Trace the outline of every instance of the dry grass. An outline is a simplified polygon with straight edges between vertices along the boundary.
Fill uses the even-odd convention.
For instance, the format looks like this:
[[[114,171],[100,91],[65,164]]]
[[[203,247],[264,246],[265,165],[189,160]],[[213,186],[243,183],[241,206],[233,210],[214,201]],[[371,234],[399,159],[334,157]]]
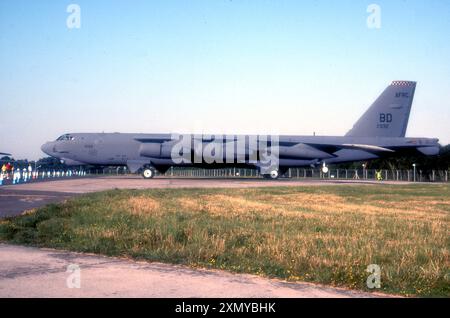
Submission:
[[[304,280],[367,290],[366,284],[368,264],[379,264],[382,270],[382,291],[406,295],[449,296],[450,186],[355,186],[210,190],[190,189],[145,190],[141,191],[118,190],[84,196],[60,205],[53,205],[29,215],[5,221],[0,226],[0,238],[11,241],[152,260],[187,264],[193,266],[211,267],[278,277],[294,280]]]
[[[150,197],[142,196],[135,196],[131,197],[126,200],[120,202],[120,207],[128,212],[136,215],[151,214],[157,214],[161,212],[161,208],[160,204],[157,200]]]

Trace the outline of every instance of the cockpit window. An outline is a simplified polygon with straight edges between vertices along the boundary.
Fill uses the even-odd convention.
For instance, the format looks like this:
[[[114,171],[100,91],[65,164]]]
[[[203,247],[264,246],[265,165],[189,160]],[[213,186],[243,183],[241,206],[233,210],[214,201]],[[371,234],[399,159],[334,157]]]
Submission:
[[[64,134],[66,135],[63,135],[58,138],[57,137],[57,141],[63,141],[74,140],[74,137],[69,134]]]

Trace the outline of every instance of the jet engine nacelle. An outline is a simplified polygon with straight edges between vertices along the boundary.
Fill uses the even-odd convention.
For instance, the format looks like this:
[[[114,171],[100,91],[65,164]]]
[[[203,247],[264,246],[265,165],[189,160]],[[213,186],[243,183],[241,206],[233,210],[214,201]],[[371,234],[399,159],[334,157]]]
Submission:
[[[320,150],[308,145],[304,144],[300,144],[289,147],[283,146],[279,146],[279,156],[282,157],[287,158],[310,159],[326,159],[333,158],[334,156],[326,152]]]
[[[172,145],[167,145],[159,143],[144,143],[140,146],[139,153],[140,155],[144,157],[157,158],[169,158],[171,157]]]

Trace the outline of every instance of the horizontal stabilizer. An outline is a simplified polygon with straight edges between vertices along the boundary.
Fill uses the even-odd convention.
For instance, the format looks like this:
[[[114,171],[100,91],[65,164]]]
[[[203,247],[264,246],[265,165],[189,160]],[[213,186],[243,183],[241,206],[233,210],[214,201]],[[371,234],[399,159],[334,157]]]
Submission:
[[[436,146],[431,146],[433,147],[421,147],[417,148],[418,151],[425,155],[430,156],[438,155],[440,152],[440,148]]]

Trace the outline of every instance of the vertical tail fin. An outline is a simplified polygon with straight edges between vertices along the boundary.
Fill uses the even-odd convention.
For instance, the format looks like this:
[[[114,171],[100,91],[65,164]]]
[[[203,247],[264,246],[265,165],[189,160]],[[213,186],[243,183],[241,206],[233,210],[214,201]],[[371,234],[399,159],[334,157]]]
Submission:
[[[416,82],[406,81],[393,81],[376,100],[355,124],[351,130],[345,135],[352,137],[404,137],[406,132],[412,103],[415,91]]]

